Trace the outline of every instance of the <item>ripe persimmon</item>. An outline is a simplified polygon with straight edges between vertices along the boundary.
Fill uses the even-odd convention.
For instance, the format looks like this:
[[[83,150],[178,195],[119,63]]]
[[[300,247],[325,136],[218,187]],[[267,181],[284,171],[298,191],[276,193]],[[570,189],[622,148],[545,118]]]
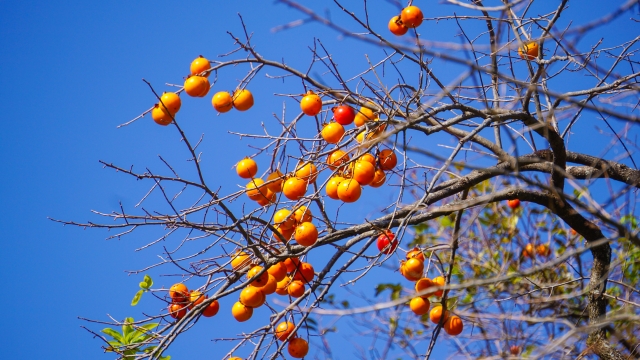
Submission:
[[[200,55],[200,56],[193,60],[190,66],[190,71],[191,75],[196,75],[201,73],[211,68],[211,66],[209,60]],[[210,73],[211,72],[209,72],[201,76],[203,76],[208,77]]]
[[[210,317],[214,316],[218,313],[219,309],[219,301],[215,300],[209,304],[202,312],[202,316],[206,317]]]
[[[351,124],[354,120],[356,114],[353,108],[348,105],[340,105],[332,109],[334,117],[334,119],[338,124],[343,125],[347,125]]]
[[[515,355],[519,355],[520,351],[521,353],[521,348],[517,345],[512,345],[510,348],[510,353],[515,356]]]
[[[365,161],[371,163],[374,167],[378,164],[377,163],[375,156],[370,153],[365,153],[357,157],[357,161]]]
[[[243,360],[243,359],[239,357],[235,357],[235,356],[228,359],[229,360]]]
[[[233,270],[238,271],[240,271],[247,267],[251,264],[251,260],[249,255],[246,253],[242,251],[235,253],[232,258],[231,263]]]
[[[348,154],[342,150],[333,150],[327,157],[327,161],[326,162],[329,168],[329,169],[334,170],[338,167],[342,166],[348,162],[350,158]]]
[[[278,225],[274,226],[275,227],[277,231],[287,243],[291,238],[295,231],[295,227],[292,227],[287,229],[283,229]],[[273,237],[277,240],[281,242],[282,242],[282,240],[274,231]]]
[[[383,149],[378,155],[378,163],[381,169],[384,170],[390,170],[394,168],[397,164],[397,158],[393,150],[389,149]]]
[[[518,199],[513,199],[511,200],[507,200],[507,204],[509,208],[513,210],[517,209],[520,205],[520,200]]]
[[[302,222],[296,227],[294,235],[296,242],[300,245],[307,247],[311,246],[315,244],[318,238],[318,233],[317,229],[313,223],[309,222]]]
[[[290,296],[295,298],[299,298],[300,297],[304,294],[305,290],[305,285],[302,281],[298,280],[292,280],[287,287],[287,291]]]
[[[275,330],[275,335],[278,340],[283,341],[284,341],[294,332],[295,326],[293,323],[288,321],[285,321],[278,324]]]
[[[339,200],[338,193],[338,187],[341,182],[345,180],[343,177],[339,176],[335,176],[331,177],[327,183],[325,189],[327,194],[330,198],[335,200]]]
[[[202,292],[195,290],[190,291],[190,296],[189,301],[190,299],[189,309],[191,309],[196,306],[203,302],[205,300],[205,296]]]
[[[446,284],[446,280],[443,276],[439,276],[432,279],[433,284],[436,286],[444,288],[444,287]],[[442,297],[444,290],[438,290],[433,294],[437,297]]]
[[[344,127],[340,124],[336,122],[331,122],[325,125],[321,131],[321,135],[326,142],[331,144],[335,144],[339,142],[344,135],[345,131]]]
[[[290,229],[296,226],[296,222],[295,218],[292,214],[290,210],[284,208],[277,211],[274,215],[274,224],[278,225],[280,229]]]
[[[421,279],[424,269],[424,262],[414,258],[412,258],[405,261],[402,265],[404,269],[403,274],[407,277],[416,278]]]
[[[249,179],[253,177],[257,174],[258,168],[257,164],[254,159],[248,158],[244,158],[236,164],[236,171],[238,175],[242,178]]]
[[[415,284],[415,292],[420,293],[427,289],[428,289],[434,286],[434,284],[432,280],[428,278],[420,278]],[[421,296],[419,297],[427,298],[435,294],[433,293],[435,292],[428,292],[418,296]]]
[[[259,307],[265,303],[266,297],[260,288],[253,286],[247,286],[242,290],[240,294],[239,301],[244,305],[248,307],[255,308]]]
[[[294,218],[296,223],[311,222],[312,220],[312,213],[310,209],[309,209],[305,206],[299,206],[294,212]]]
[[[286,180],[283,186],[283,194],[290,200],[298,200],[302,198],[306,194],[308,183],[304,180],[300,179],[296,177],[291,177]]]
[[[453,315],[446,320],[443,326],[444,329],[449,335],[454,336],[459,335],[463,330],[463,324],[462,319],[455,315]]]
[[[246,321],[250,319],[253,313],[253,308],[245,306],[245,305],[238,301],[238,302],[234,303],[234,304],[231,311],[233,316],[238,322],[242,322]]]
[[[268,205],[276,203],[277,199],[277,195],[267,188],[267,194],[263,197],[257,198],[259,199],[255,200],[259,205],[264,206],[268,206]]]
[[[181,100],[179,96],[175,93],[171,92],[165,92],[160,98],[160,102],[159,106],[162,107],[164,106],[171,114],[176,114],[179,110],[181,106]]]
[[[169,290],[169,295],[173,302],[176,303],[180,303],[188,301],[189,295],[190,294],[188,289],[185,284],[179,283],[175,283],[177,284],[172,285]]]
[[[170,303],[168,310],[169,310],[169,314],[172,318],[180,320],[181,319],[187,314],[187,307],[185,304],[173,303],[171,305]]]
[[[208,92],[210,88],[210,84],[207,78],[203,76],[193,75],[195,76],[190,76],[185,80],[184,87],[185,92],[189,95],[193,97],[204,97]]]
[[[283,262],[279,262],[275,264],[268,268],[267,272],[274,277],[277,282],[278,282],[285,278],[287,274],[287,270],[286,267]]]
[[[251,280],[250,284],[256,287],[261,287],[265,285],[267,283],[268,279],[268,272],[264,272],[263,274],[259,276],[252,280]],[[259,265],[254,265],[247,273],[247,278],[248,280],[254,277],[263,270],[263,267]]]
[[[411,310],[417,315],[423,315],[429,312],[430,304],[429,300],[426,298],[420,297],[416,297],[411,300],[409,305],[410,305]]]
[[[163,106],[159,104],[155,104],[153,109],[152,110],[151,114],[152,118],[157,124],[165,126],[170,124],[173,120],[171,115],[165,110]]]
[[[274,276],[269,273],[268,274],[268,279],[267,283],[263,286],[258,288],[263,292],[264,296],[272,294],[276,291],[277,287],[277,282],[278,282]]]
[[[212,104],[215,110],[221,113],[225,113],[229,111],[233,108],[233,99],[230,93],[226,91],[218,92],[212,97]]]
[[[254,104],[254,99],[252,93],[246,89],[241,89],[243,90],[235,91],[233,95],[232,102],[233,107],[240,111],[245,111],[251,108]]]
[[[284,183],[284,177],[282,173],[278,170],[275,170],[275,171],[269,174],[266,181],[268,189],[272,191],[274,193],[282,192],[282,188]]]
[[[312,281],[315,275],[314,269],[312,265],[308,263],[304,262],[301,262],[297,269],[295,270],[293,278],[295,280],[299,280],[306,284]]]
[[[402,21],[399,16],[396,16],[392,17],[388,24],[388,28],[392,34],[396,35],[397,36],[401,36],[407,33],[408,32],[408,28],[402,23]]]
[[[365,186],[370,184],[374,180],[376,171],[373,165],[367,161],[356,161],[353,167],[352,172],[353,179],[355,179],[360,185]]]
[[[416,258],[424,262],[425,260],[424,253],[418,247],[414,247],[411,251],[407,252],[406,257],[406,259],[415,258]]]
[[[528,243],[525,247],[522,252],[523,256],[529,258],[533,258],[535,255],[535,248],[533,244],[529,243]]]
[[[380,252],[385,254],[389,254],[395,251],[398,245],[398,241],[395,238],[395,234],[389,230],[385,230],[382,234],[378,236],[376,244]]]
[[[437,324],[439,323],[442,316],[442,306],[438,304],[439,305],[435,305],[431,310],[429,316],[432,323]],[[449,311],[447,310],[444,315],[444,322],[445,320],[445,323],[449,316]]]
[[[249,198],[255,201],[262,199],[269,199],[272,193],[264,184],[264,180],[260,178],[253,178],[246,186],[246,193]]]
[[[407,259],[415,258],[419,260],[424,261],[424,253],[416,246],[411,251],[407,252]]]
[[[536,251],[537,255],[545,257],[548,257],[551,253],[551,251],[548,245],[544,244],[538,244],[540,245],[536,246]]]
[[[420,26],[423,21],[424,16],[421,10],[416,6],[408,6],[402,10],[401,15],[401,20],[404,25],[408,28],[414,28]]]
[[[518,54],[522,59],[531,60],[532,60],[538,57],[539,48],[539,44],[535,41],[531,41],[518,48]]]
[[[351,179],[346,179],[339,184],[338,189],[338,195],[339,199],[346,203],[351,203],[356,201],[360,198],[361,194],[361,186],[357,180]]]
[[[286,277],[276,283],[276,293],[283,296],[288,295],[288,289],[287,291],[288,286],[291,281],[291,277]]]
[[[405,260],[401,260],[401,263],[399,271],[407,280],[412,281],[418,281],[421,277],[421,275],[414,275],[407,273],[404,264],[406,262]]]
[[[312,183],[316,181],[318,175],[318,171],[315,165],[311,162],[307,162],[299,165],[296,169],[295,176],[300,179],[304,180],[310,183]]]
[[[366,122],[371,121],[375,118],[375,114],[374,111],[364,106],[360,108],[359,112],[356,113],[354,120],[354,124],[358,127],[359,127],[363,126]]]
[[[302,112],[309,116],[315,116],[321,111],[322,107],[322,102],[319,96],[312,91],[310,89],[305,96],[301,99],[300,105]]]
[[[301,262],[297,257],[291,257],[293,258],[288,258],[283,261],[288,273],[292,273],[293,272],[297,269]]]
[[[288,351],[290,355],[294,358],[304,358],[307,354],[309,350],[309,346],[307,341],[301,338],[296,338],[290,339],[288,346]]]

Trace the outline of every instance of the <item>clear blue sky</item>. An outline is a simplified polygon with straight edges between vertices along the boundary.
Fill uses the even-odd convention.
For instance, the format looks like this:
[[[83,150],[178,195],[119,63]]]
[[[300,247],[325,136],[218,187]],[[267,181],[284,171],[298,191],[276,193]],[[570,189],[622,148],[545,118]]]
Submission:
[[[113,358],[100,352],[101,343],[84,330],[78,316],[107,321],[107,313],[119,319],[129,316],[140,317],[140,311],[159,312],[160,302],[147,298],[136,308],[128,306],[142,276],[128,277],[124,271],[141,268],[156,261],[159,250],[133,252],[138,247],[150,241],[145,234],[105,242],[108,232],[60,226],[46,217],[79,221],[96,220],[89,210],[108,212],[117,209],[119,200],[132,207],[149,187],[101,166],[97,160],[161,170],[158,154],[178,163],[188,157],[174,128],[156,126],[148,117],[120,130],[116,126],[133,118],[151,106],[155,99],[141,79],[145,78],[161,90],[167,90],[165,83],[181,83],[191,60],[199,54],[212,58],[235,48],[226,30],[242,35],[238,12],[242,14],[260,54],[305,69],[311,56],[307,48],[317,36],[330,49],[346,74],[353,75],[366,66],[365,52],[380,60],[380,50],[343,38],[317,24],[307,24],[292,31],[273,33],[270,28],[301,18],[300,14],[269,1],[240,1],[222,2],[213,1],[172,2],[130,1],[0,1],[0,95],[4,125],[0,138],[0,164],[4,172],[0,188],[2,207],[0,219],[0,271],[5,294],[3,325],[0,329],[0,356],[4,358],[49,359]],[[239,183],[231,167],[238,159],[253,152],[227,130],[260,132],[260,123],[273,121],[272,113],[281,114],[284,100],[292,110],[296,103],[272,94],[303,90],[298,81],[285,84],[263,78],[271,70],[261,73],[252,87],[257,100],[255,108],[246,113],[215,117],[209,99],[184,99],[181,114],[185,128],[193,139],[205,132],[203,148],[206,172],[225,194],[236,190]],[[239,325],[229,321],[230,301],[224,301],[220,316],[199,324],[167,351],[177,360],[206,355],[214,359],[227,352],[228,346],[209,342],[224,327],[228,336],[257,327],[260,320]],[[437,29],[433,23],[421,30],[425,36],[442,41],[457,41],[452,23],[441,23]],[[371,14],[381,32],[396,7],[382,0]],[[216,89],[232,90],[247,68],[222,74]],[[348,208],[352,214],[370,214],[365,204]],[[447,14],[453,7],[435,6],[430,11]],[[172,280],[155,277],[156,285],[170,286]],[[345,19],[333,9],[331,15],[334,20]],[[580,18],[583,10],[575,8],[571,14]],[[616,28],[601,35],[616,36]],[[349,359],[351,355],[345,353],[334,358]],[[312,5],[324,15],[323,5]],[[296,109],[288,113],[289,120],[295,115]],[[347,27],[361,31],[352,22]]]

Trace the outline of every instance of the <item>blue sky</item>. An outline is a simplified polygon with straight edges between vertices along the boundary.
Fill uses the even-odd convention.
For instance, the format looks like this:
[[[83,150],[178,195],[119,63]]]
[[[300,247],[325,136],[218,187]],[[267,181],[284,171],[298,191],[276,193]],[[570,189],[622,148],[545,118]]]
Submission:
[[[124,271],[141,268],[156,261],[156,251],[133,251],[153,238],[153,232],[105,242],[108,232],[65,226],[49,221],[48,217],[82,222],[96,218],[89,210],[109,212],[118,208],[119,200],[126,206],[133,206],[149,187],[101,166],[98,159],[128,167],[163,169],[158,154],[173,162],[183,162],[187,155],[174,128],[154,125],[149,116],[121,129],[115,128],[153,105],[154,96],[140,79],[145,78],[161,91],[169,89],[164,83],[181,83],[192,59],[201,54],[212,59],[235,48],[227,30],[241,36],[242,31],[237,13],[241,13],[260,54],[270,59],[281,60],[305,70],[311,56],[308,49],[316,36],[328,47],[344,72],[353,75],[366,66],[365,52],[380,60],[380,50],[339,36],[317,24],[308,24],[290,31],[271,33],[273,27],[301,18],[298,13],[269,1],[237,1],[222,3],[211,1],[174,2],[128,1],[26,1],[18,2],[0,1],[0,96],[5,126],[0,134],[0,164],[4,170],[0,191],[3,206],[0,221],[0,272],[9,302],[5,302],[4,325],[0,331],[0,353],[7,358],[51,359],[112,358],[101,354],[100,343],[79,327],[86,324],[77,317],[107,320],[106,313],[120,319],[126,316],[140,317],[140,311],[158,312],[160,304],[147,297],[135,309],[128,306],[142,276],[127,276]],[[209,99],[184,99],[181,114],[185,130],[194,139],[206,133],[202,147],[205,173],[226,192],[236,191],[240,183],[231,168],[236,161],[252,152],[247,143],[226,131],[260,132],[260,123],[273,124],[273,113],[281,115],[283,102],[289,106],[288,120],[297,114],[296,102],[272,94],[303,91],[299,83],[266,79],[264,73],[279,74],[270,70],[261,73],[251,87],[256,97],[256,107],[248,112],[216,116]],[[227,348],[209,341],[222,325],[233,334],[259,326],[257,321],[246,328],[229,321],[227,300],[220,311],[226,315],[199,324],[167,351],[177,360],[202,354],[223,355]],[[445,23],[430,24],[420,31],[434,40],[455,41],[455,26]],[[221,73],[216,89],[232,90],[245,73],[246,66]],[[386,1],[371,13],[381,32],[396,8]],[[348,208],[349,214],[373,215],[368,202]],[[433,6],[433,13],[447,14],[452,7]],[[614,27],[600,35],[615,39],[619,30]],[[171,279],[155,278],[156,285],[171,286]],[[341,21],[346,18],[332,9],[332,20]],[[594,16],[576,8],[573,17]],[[324,14],[323,5],[313,4],[319,13]]]

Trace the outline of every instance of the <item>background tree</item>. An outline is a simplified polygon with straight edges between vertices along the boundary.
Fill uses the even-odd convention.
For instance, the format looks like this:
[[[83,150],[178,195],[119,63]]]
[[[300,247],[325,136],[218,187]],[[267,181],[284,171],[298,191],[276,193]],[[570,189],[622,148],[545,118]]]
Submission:
[[[462,2],[450,0],[449,15],[431,17],[426,3],[402,4],[379,26],[379,14],[370,17],[371,3],[355,5],[335,2],[333,11],[346,15],[340,21],[318,14],[295,1],[279,1],[299,11],[302,18],[273,30],[302,32],[306,23],[315,23],[378,48],[375,54],[365,54],[368,65],[356,73],[345,73],[331,50],[318,38],[309,46],[310,62],[302,67],[260,56],[260,45],[251,43],[251,24],[243,24],[243,34],[228,33],[235,47],[218,60],[196,59],[184,84],[171,88],[182,97],[163,94],[157,85],[148,83],[159,102],[133,121],[152,119],[180,133],[180,144],[190,156],[185,164],[162,158],[163,170],[102,162],[106,166],[149,184],[136,208],[96,214],[116,221],[66,224],[117,230],[116,237],[141,233],[153,240],[141,248],[159,251],[160,261],[132,273],[180,275],[177,284],[144,279],[133,301],[145,303],[144,317],[111,322],[123,331],[87,329],[106,341],[105,348],[128,358],[157,358],[170,353],[169,345],[218,310],[229,312],[236,299],[235,318],[248,317],[244,334],[222,338],[232,344],[227,357],[242,353],[245,358],[287,358],[304,351],[306,341],[317,344],[316,357],[334,357],[332,320],[344,318],[360,331],[356,349],[358,358],[428,358],[439,343],[448,344],[458,355],[472,358],[522,356],[638,358],[639,314],[638,271],[640,267],[635,202],[640,175],[634,161],[638,97],[637,37],[621,35],[614,45],[582,40],[633,12],[634,0],[597,9],[598,19],[588,23],[573,23],[569,1]],[[231,148],[228,154],[208,154],[202,150],[206,138],[185,132],[179,111],[181,98],[210,96],[221,120],[232,115],[226,111],[249,111],[253,102],[246,91],[253,91],[256,101],[267,101],[267,90],[255,90],[266,80],[284,90],[272,95],[275,116],[236,136],[250,142],[251,152]],[[247,314],[260,306],[262,290],[255,289],[272,281],[266,272],[287,261],[289,277],[278,291],[289,292],[281,298],[271,294],[259,317]],[[240,189],[219,188],[215,182],[221,176],[237,176],[227,169],[205,169],[221,155],[237,157]],[[428,23],[455,23],[454,42],[431,42],[420,30]],[[451,313],[435,323],[413,301],[425,297]],[[229,72],[240,79],[227,95],[215,87]],[[445,289],[429,282],[416,293],[415,280],[444,278]],[[295,257],[314,267],[311,273],[291,260]],[[456,337],[455,318],[465,324],[461,335]],[[279,327],[286,320],[292,323],[293,332]],[[288,209],[296,220],[290,220],[281,210]],[[363,55],[356,49],[345,58]],[[587,134],[600,132],[596,142]],[[378,283],[373,292],[366,281]],[[632,17],[628,27],[638,26]]]

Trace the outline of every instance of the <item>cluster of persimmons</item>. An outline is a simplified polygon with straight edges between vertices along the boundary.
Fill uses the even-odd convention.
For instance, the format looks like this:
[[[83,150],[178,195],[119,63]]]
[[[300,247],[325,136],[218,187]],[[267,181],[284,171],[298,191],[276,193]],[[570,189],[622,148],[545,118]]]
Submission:
[[[425,260],[424,253],[417,247],[406,253],[406,260],[402,260],[399,271],[407,280],[415,282],[415,289],[417,296],[412,299],[409,304],[410,309],[417,315],[421,316],[429,312],[429,317],[434,324],[439,324],[442,320],[442,327],[448,334],[453,336],[458,335],[463,331],[463,323],[461,318],[455,315],[450,316],[449,311],[445,309],[443,318],[443,312],[442,305],[438,304],[432,308],[428,297],[434,296],[438,298],[442,297],[444,293],[444,288],[446,281],[443,276],[439,276],[432,279],[424,277],[425,268],[424,263]],[[398,246],[398,242],[393,233],[387,231],[379,236],[377,240],[377,246],[382,254],[390,254],[394,252]]]

